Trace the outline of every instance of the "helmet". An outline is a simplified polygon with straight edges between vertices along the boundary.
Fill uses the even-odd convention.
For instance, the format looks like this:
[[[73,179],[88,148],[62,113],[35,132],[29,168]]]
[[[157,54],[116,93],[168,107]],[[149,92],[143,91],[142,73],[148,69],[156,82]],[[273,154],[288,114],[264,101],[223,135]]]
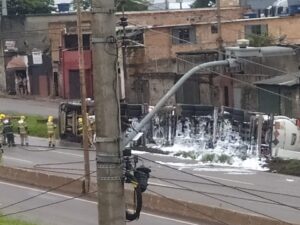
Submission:
[[[21,115],[20,120],[24,121],[25,120],[25,116],[22,116]]]
[[[53,120],[53,116],[48,116],[48,122],[52,122]]]
[[[82,123],[83,120],[80,116],[78,119],[78,123]]]
[[[0,117],[1,120],[5,118],[5,114],[2,114],[1,112]]]

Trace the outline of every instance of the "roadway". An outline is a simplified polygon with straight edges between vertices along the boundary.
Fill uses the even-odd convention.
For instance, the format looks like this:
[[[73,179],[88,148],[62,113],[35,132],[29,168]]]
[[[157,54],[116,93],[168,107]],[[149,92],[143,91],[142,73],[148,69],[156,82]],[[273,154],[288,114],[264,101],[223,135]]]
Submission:
[[[249,170],[239,168],[221,167],[214,167],[202,165],[196,161],[181,159],[169,156],[139,152],[134,153],[143,158],[143,163],[151,168],[152,172],[148,191],[158,193],[164,196],[187,201],[215,206],[227,209],[232,209],[253,214],[258,213],[276,219],[295,223],[299,223],[300,219],[300,196],[299,192],[300,182],[300,178],[296,177]],[[5,165],[25,168],[42,170],[46,172],[54,171],[62,176],[71,176],[75,178],[83,175],[83,156],[82,151],[62,148],[58,147],[54,150],[50,150],[46,147],[30,147],[24,148],[17,147],[5,150],[4,156],[2,162]],[[47,142],[45,139],[35,138],[30,138],[30,144],[35,145],[46,146]],[[90,152],[91,166],[91,171],[95,171],[95,152]],[[231,188],[218,185],[213,182],[218,182],[233,187]],[[173,169],[167,168],[162,164],[171,165]],[[239,188],[250,193],[243,192],[233,188]],[[92,180],[97,181],[93,173]],[[177,180],[184,180],[188,182],[179,181]],[[176,179],[174,180],[165,180],[167,179]],[[252,193],[257,196],[249,194]],[[281,204],[290,205],[285,206]],[[274,200],[273,202],[268,199]]]
[[[140,157],[144,157],[143,164],[151,167],[152,171],[151,175],[155,177],[150,179],[151,184],[147,191],[153,191],[169,197],[228,209],[232,209],[250,213],[259,213],[277,219],[300,224],[300,215],[299,211],[300,205],[300,196],[299,192],[300,182],[300,178],[291,176],[275,174],[266,172],[253,171],[239,168],[217,167],[212,167],[190,160],[186,160],[173,157],[146,153],[136,152]],[[23,148],[18,147],[11,149],[6,149],[4,155],[2,162],[4,165],[49,171],[55,171],[63,176],[80,177],[83,173],[83,155],[81,151],[70,150],[63,148],[58,148],[51,151],[46,147],[34,148],[35,147]],[[58,103],[52,102],[0,98],[0,111],[11,111],[23,113],[45,115],[56,115]],[[243,189],[261,197],[251,195],[247,193],[231,188],[216,184],[204,179],[209,179],[215,182],[219,182],[226,185]],[[31,138],[30,144],[37,145],[46,146],[47,142],[45,139]],[[90,152],[91,166],[91,171],[95,170],[95,152]],[[168,178],[189,181],[187,182],[172,181],[169,183],[164,179],[157,178]],[[177,170],[167,168],[157,162],[167,164]],[[181,190],[182,187],[188,188],[190,190]],[[279,204],[281,203],[291,206],[289,207]],[[95,181],[95,175],[91,178]],[[266,199],[271,199],[278,202],[271,201]]]
[[[3,215],[13,214],[10,216],[40,225],[60,225],[64,224],[81,225],[98,225],[97,203],[96,202],[57,193],[51,192],[41,195],[30,200],[10,207],[6,207],[15,202],[32,197],[44,192],[44,190],[16,184],[0,181],[0,190],[1,188],[0,197],[0,209]],[[133,225],[151,225],[155,224],[166,225],[196,225],[196,224],[185,221],[148,213],[142,213],[139,220],[129,223]],[[34,208],[37,209],[30,210]]]

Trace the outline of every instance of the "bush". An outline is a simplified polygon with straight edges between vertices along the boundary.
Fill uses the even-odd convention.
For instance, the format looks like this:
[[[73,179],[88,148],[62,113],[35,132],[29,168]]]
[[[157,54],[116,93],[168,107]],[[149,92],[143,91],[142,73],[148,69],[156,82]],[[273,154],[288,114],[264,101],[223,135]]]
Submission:
[[[212,154],[206,154],[202,156],[201,161],[204,162],[213,162],[215,160],[216,156],[214,153],[210,153]]]
[[[10,218],[8,217],[0,217],[0,224],[3,225],[37,225],[33,223],[32,223],[19,220]]]
[[[291,160],[286,160],[279,158],[275,158],[268,162],[268,166],[270,170],[270,171],[284,174],[291,175],[300,176],[300,160],[290,159]]]

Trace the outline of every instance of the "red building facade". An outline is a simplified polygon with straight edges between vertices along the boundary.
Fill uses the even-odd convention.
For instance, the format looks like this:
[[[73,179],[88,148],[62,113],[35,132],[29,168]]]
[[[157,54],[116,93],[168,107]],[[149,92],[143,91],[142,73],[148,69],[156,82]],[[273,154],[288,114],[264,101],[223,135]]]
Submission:
[[[60,72],[62,79],[62,83],[60,92],[63,98],[70,99],[80,99],[80,87],[79,64],[79,55],[78,51],[74,51],[62,50],[61,53]],[[93,97],[93,88],[92,65],[92,54],[91,50],[84,50],[84,63],[86,87],[87,97]]]

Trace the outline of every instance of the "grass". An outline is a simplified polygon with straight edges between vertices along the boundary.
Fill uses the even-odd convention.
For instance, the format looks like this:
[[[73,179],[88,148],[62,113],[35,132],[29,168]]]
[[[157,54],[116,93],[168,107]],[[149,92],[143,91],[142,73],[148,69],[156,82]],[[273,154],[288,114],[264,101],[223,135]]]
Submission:
[[[25,119],[28,127],[28,131],[30,136],[33,136],[46,138],[47,136],[47,127],[46,125],[47,121],[47,117],[40,116],[36,115],[26,115],[22,114],[23,115],[27,118]],[[21,116],[21,114],[13,113],[10,113],[9,116],[13,116],[12,117],[11,121],[13,125],[13,129],[15,133],[17,133],[19,116]],[[58,129],[55,130],[58,132]]]
[[[291,159],[287,160],[286,160],[279,158],[275,158],[269,161],[267,167],[271,170],[269,171],[274,172],[282,174],[292,175],[296,176],[300,176],[300,160]]]
[[[21,220],[9,218],[7,217],[0,217],[0,225],[37,225],[34,223],[26,222]]]

